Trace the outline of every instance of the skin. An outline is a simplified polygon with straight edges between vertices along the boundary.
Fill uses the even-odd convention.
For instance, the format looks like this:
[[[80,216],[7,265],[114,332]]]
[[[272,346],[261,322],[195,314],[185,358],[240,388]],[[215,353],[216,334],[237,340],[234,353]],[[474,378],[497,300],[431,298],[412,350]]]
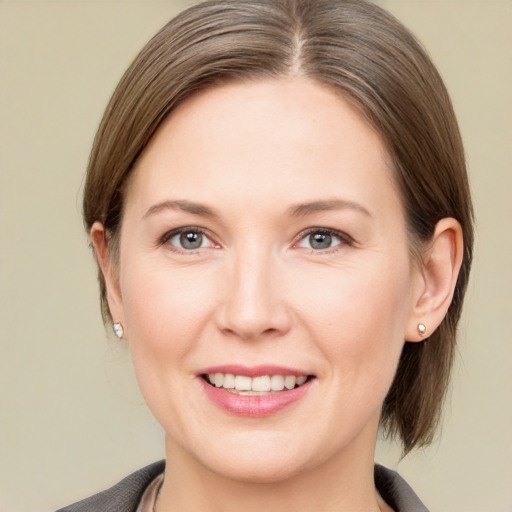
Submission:
[[[162,124],[139,160],[128,184],[120,241],[120,260],[115,264],[110,260],[102,224],[95,224],[90,234],[107,282],[109,304],[114,320],[122,323],[130,346],[136,375],[148,405],[166,432],[167,469],[157,510],[295,510],[390,510],[373,488],[373,460],[381,407],[394,376],[404,340],[421,341],[416,325],[423,321],[430,332],[440,323],[450,303],[462,252],[460,226],[452,219],[441,220],[421,263],[412,259],[401,201],[394,183],[386,149],[378,135],[349,103],[319,83],[298,77],[280,80],[233,83],[206,90],[187,99]],[[261,418],[237,417],[219,408],[206,397],[196,373],[202,368],[225,364],[270,364],[297,368],[315,377],[305,397],[275,414]],[[192,250],[182,247],[177,228],[200,228],[204,233],[202,247]],[[311,231],[332,230],[330,247],[312,246]]]

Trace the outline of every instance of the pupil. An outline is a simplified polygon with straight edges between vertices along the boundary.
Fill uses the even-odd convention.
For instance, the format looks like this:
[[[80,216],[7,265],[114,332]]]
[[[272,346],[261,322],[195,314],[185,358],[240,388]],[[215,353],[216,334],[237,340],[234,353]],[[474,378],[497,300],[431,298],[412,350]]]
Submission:
[[[331,246],[332,239],[331,235],[324,233],[317,233],[310,235],[310,243],[312,248],[317,249],[325,249]]]
[[[182,246],[186,249],[196,249],[202,246],[202,234],[193,232],[187,232],[181,234],[180,238],[180,242]]]

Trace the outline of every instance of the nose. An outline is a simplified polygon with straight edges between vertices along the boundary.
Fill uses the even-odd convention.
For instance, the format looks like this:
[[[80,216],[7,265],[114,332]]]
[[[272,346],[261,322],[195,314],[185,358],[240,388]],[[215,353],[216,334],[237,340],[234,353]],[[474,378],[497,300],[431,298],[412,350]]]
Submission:
[[[280,269],[280,261],[270,252],[259,248],[254,250],[244,250],[234,256],[226,266],[223,282],[224,289],[216,313],[216,319],[217,327],[226,335],[245,340],[252,340],[282,336],[290,330],[292,323],[291,311],[285,298],[285,280]]]

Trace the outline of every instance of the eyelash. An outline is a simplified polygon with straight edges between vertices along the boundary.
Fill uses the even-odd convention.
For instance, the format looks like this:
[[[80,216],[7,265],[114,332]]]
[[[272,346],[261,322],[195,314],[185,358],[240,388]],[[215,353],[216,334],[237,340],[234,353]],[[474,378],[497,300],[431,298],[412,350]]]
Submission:
[[[323,249],[319,249],[302,247],[308,249],[313,253],[322,254],[327,254],[337,251],[339,246],[353,246],[355,242],[354,239],[345,233],[333,229],[314,227],[301,232],[296,238],[292,245],[294,247],[300,247],[299,243],[308,237],[314,234],[326,235],[340,240],[340,242],[334,246]],[[202,228],[194,226],[187,226],[172,230],[164,234],[159,241],[159,245],[169,245],[173,251],[190,254],[195,254],[201,249],[206,248],[201,246],[196,249],[188,249],[174,245],[169,243],[173,238],[185,234],[195,234],[203,236],[210,242],[210,247],[220,248],[220,245],[214,242],[208,232]]]
[[[327,235],[340,240],[340,243],[334,246],[323,249],[305,248],[310,250],[313,254],[329,254],[338,250],[339,246],[353,246],[355,242],[353,238],[343,232],[342,232],[328,228],[313,227],[315,228],[310,228],[300,233],[293,244],[295,248],[302,241],[313,234]]]
[[[178,228],[170,231],[164,234],[159,241],[159,245],[169,245],[171,249],[177,252],[183,252],[189,254],[194,254],[198,252],[198,250],[205,247],[200,247],[196,249],[188,249],[174,245],[169,243],[174,237],[179,236],[185,234],[195,234],[200,235],[204,237],[213,245],[220,248],[219,244],[212,241],[212,237],[202,228],[194,226],[185,226],[187,227]]]

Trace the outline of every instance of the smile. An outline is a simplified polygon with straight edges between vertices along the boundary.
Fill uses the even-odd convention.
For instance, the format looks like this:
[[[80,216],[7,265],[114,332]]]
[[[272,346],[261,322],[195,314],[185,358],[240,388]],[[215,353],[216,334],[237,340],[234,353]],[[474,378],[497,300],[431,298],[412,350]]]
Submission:
[[[218,388],[222,388],[232,393],[247,396],[256,396],[271,393],[280,392],[284,390],[291,390],[302,385],[308,380],[308,376],[304,375],[300,376],[290,375],[265,375],[252,377],[245,375],[236,375],[229,373],[221,373],[217,372],[208,374],[203,376],[210,384]]]
[[[246,417],[263,417],[272,415],[297,402],[303,400],[316,383],[316,376],[288,368],[267,366],[262,366],[249,368],[235,365],[205,369],[196,376],[207,398],[215,405],[231,415]]]

